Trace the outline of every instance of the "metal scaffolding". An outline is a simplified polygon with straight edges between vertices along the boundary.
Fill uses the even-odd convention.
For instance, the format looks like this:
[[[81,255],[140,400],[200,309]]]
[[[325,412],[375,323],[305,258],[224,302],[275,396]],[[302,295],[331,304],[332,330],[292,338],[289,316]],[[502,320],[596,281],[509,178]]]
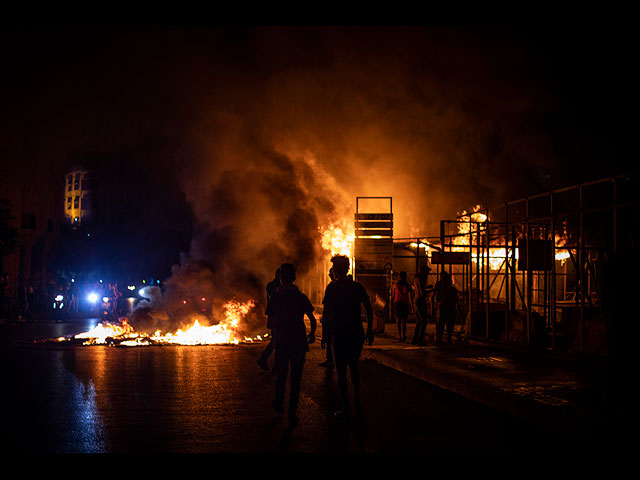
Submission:
[[[460,315],[457,328],[465,337],[524,345],[557,351],[596,354],[607,354],[607,334],[602,308],[602,271],[612,254],[627,250],[637,236],[638,221],[635,178],[631,175],[622,175],[551,191],[506,203],[497,208],[466,213],[453,220],[441,220],[439,238],[395,239],[394,264],[402,263],[405,269],[415,262],[416,274],[422,263],[428,262],[432,268],[432,282],[436,281],[444,269],[451,274],[460,293]]]
[[[442,259],[436,264],[451,271],[462,294],[465,319],[465,334],[470,337],[524,344],[552,350],[595,354],[606,353],[606,333],[601,302],[601,273],[609,254],[622,248],[631,240],[633,225],[638,220],[635,211],[634,180],[630,174],[560,189],[507,203],[498,209],[483,211],[479,219],[469,215],[464,218],[441,221],[440,243]]]

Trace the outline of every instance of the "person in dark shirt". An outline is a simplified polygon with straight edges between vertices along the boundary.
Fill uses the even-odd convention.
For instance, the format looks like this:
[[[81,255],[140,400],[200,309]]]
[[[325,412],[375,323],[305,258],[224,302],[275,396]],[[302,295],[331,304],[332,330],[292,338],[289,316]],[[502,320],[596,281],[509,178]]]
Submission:
[[[373,331],[372,326],[373,312],[367,292],[360,283],[348,278],[349,262],[348,256],[338,255],[332,258],[335,280],[327,285],[323,302],[325,311],[323,317],[331,318],[333,329],[333,342],[334,358],[338,379],[338,387],[342,402],[342,409],[336,412],[336,416],[343,417],[349,414],[348,401],[347,370],[350,372],[354,395],[354,403],[356,411],[361,413],[363,409],[360,396],[360,383],[359,360],[365,340],[371,345],[373,341]],[[367,323],[367,330],[365,335],[361,314],[361,306],[365,308]]]
[[[407,280],[407,273],[403,270],[400,274],[400,278],[393,291],[393,296],[398,332],[398,341],[403,342],[407,340],[406,333],[407,320],[409,315],[413,312],[413,303],[412,299],[413,295],[413,291],[411,286]]]
[[[267,315],[272,326],[275,350],[274,357],[276,374],[275,391],[275,397],[272,402],[273,408],[280,414],[284,413],[284,400],[287,377],[289,368],[291,369],[288,417],[291,424],[297,424],[299,420],[296,415],[299,399],[302,376],[306,353],[309,349],[309,344],[314,342],[317,323],[313,313],[314,309],[308,297],[299,290],[297,286],[293,284],[295,280],[295,266],[286,262],[280,268],[281,286],[271,298],[267,306]],[[304,318],[305,314],[310,320],[310,332],[307,336]]]
[[[416,311],[416,324],[413,337],[411,343],[415,345],[425,345],[425,333],[428,322],[431,317],[431,299],[433,292],[433,286],[428,284],[428,279],[431,268],[426,264],[421,266],[420,272],[416,276],[414,280],[415,301]]]
[[[434,294],[433,298],[438,310],[438,320],[436,324],[436,344],[441,344],[445,326],[447,331],[447,343],[452,344],[452,334],[459,306],[458,290],[453,285],[451,275],[446,271],[441,272],[441,280],[437,282],[434,288]]]

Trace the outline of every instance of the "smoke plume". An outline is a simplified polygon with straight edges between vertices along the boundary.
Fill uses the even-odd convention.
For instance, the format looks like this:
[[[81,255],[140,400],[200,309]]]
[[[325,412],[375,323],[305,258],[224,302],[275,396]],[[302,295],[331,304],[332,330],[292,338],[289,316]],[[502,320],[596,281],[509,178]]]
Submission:
[[[21,92],[21,101],[6,109],[26,131],[67,144],[86,142],[133,144],[152,134],[166,139],[164,156],[194,215],[194,233],[189,252],[174,266],[161,300],[148,301],[146,314],[161,301],[170,318],[180,317],[186,297],[205,298],[212,313],[224,301],[240,296],[258,301],[253,321],[261,324],[265,285],[281,262],[294,262],[301,276],[325,257],[317,228],[353,219],[356,196],[392,196],[395,237],[436,236],[440,220],[455,217],[457,212],[479,203],[489,207],[542,190],[566,179],[564,165],[575,165],[576,113],[564,95],[573,78],[557,79],[559,58],[548,53],[563,47],[550,38],[546,51],[539,35],[497,29],[463,28],[269,28],[242,29],[176,28],[114,29],[83,31],[81,44],[75,31],[21,32],[23,54],[11,57],[22,77],[8,78],[8,86]],[[45,76],[50,79],[35,98],[29,87]],[[51,48],[44,54],[38,49],[44,37]],[[47,76],[54,65],[56,76]]]

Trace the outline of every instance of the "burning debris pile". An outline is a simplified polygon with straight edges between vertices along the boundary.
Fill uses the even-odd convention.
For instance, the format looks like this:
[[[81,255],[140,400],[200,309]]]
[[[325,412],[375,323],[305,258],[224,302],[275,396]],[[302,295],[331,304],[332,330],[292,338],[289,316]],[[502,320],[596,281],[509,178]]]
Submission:
[[[90,330],[70,337],[59,337],[53,341],[78,345],[146,346],[157,345],[227,345],[262,341],[268,334],[249,337],[242,333],[241,322],[255,306],[255,302],[249,301],[243,303],[231,301],[224,305],[224,318],[218,324],[207,326],[200,323],[201,319],[196,318],[191,326],[184,330],[180,329],[172,333],[164,333],[158,330],[153,333],[136,332],[126,317],[122,317],[116,322],[103,321]]]
[[[162,291],[160,287],[154,286],[141,289],[140,294],[142,298],[129,317],[122,317],[115,320],[104,320],[88,331],[69,337],[62,337],[42,341],[38,343],[51,342],[85,346],[100,345],[129,347],[135,346],[192,345],[234,345],[264,341],[270,336],[267,332],[255,334],[257,323],[262,319],[260,302],[252,299],[249,293],[244,294],[243,301],[237,298],[227,301],[213,299],[216,283],[216,272],[199,262],[190,260],[175,268],[172,277],[165,282],[166,290]],[[327,260],[337,253],[351,257],[354,239],[353,227],[349,228],[348,222],[331,223],[326,227],[318,227],[318,231]],[[252,290],[256,295],[256,288],[235,284],[234,291]],[[223,298],[230,293],[222,288],[218,293]],[[222,319],[216,322],[217,317]]]

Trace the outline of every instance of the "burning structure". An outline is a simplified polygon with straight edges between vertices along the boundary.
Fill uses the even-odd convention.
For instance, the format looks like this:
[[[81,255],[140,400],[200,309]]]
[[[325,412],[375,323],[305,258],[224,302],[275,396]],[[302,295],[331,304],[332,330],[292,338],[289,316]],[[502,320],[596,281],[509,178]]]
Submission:
[[[443,269],[452,273],[462,298],[461,330],[467,337],[514,343],[559,351],[593,354],[607,354],[607,327],[604,300],[606,286],[603,272],[614,254],[619,254],[631,246],[634,224],[634,178],[629,174],[560,189],[506,203],[497,209],[483,209],[479,206],[461,213],[455,220],[442,220],[439,237],[404,241],[406,251],[413,249],[413,255],[399,255],[395,258],[414,258],[418,269],[421,262],[420,251],[426,252],[423,259],[431,264],[437,276]],[[619,278],[621,284],[629,278]]]

